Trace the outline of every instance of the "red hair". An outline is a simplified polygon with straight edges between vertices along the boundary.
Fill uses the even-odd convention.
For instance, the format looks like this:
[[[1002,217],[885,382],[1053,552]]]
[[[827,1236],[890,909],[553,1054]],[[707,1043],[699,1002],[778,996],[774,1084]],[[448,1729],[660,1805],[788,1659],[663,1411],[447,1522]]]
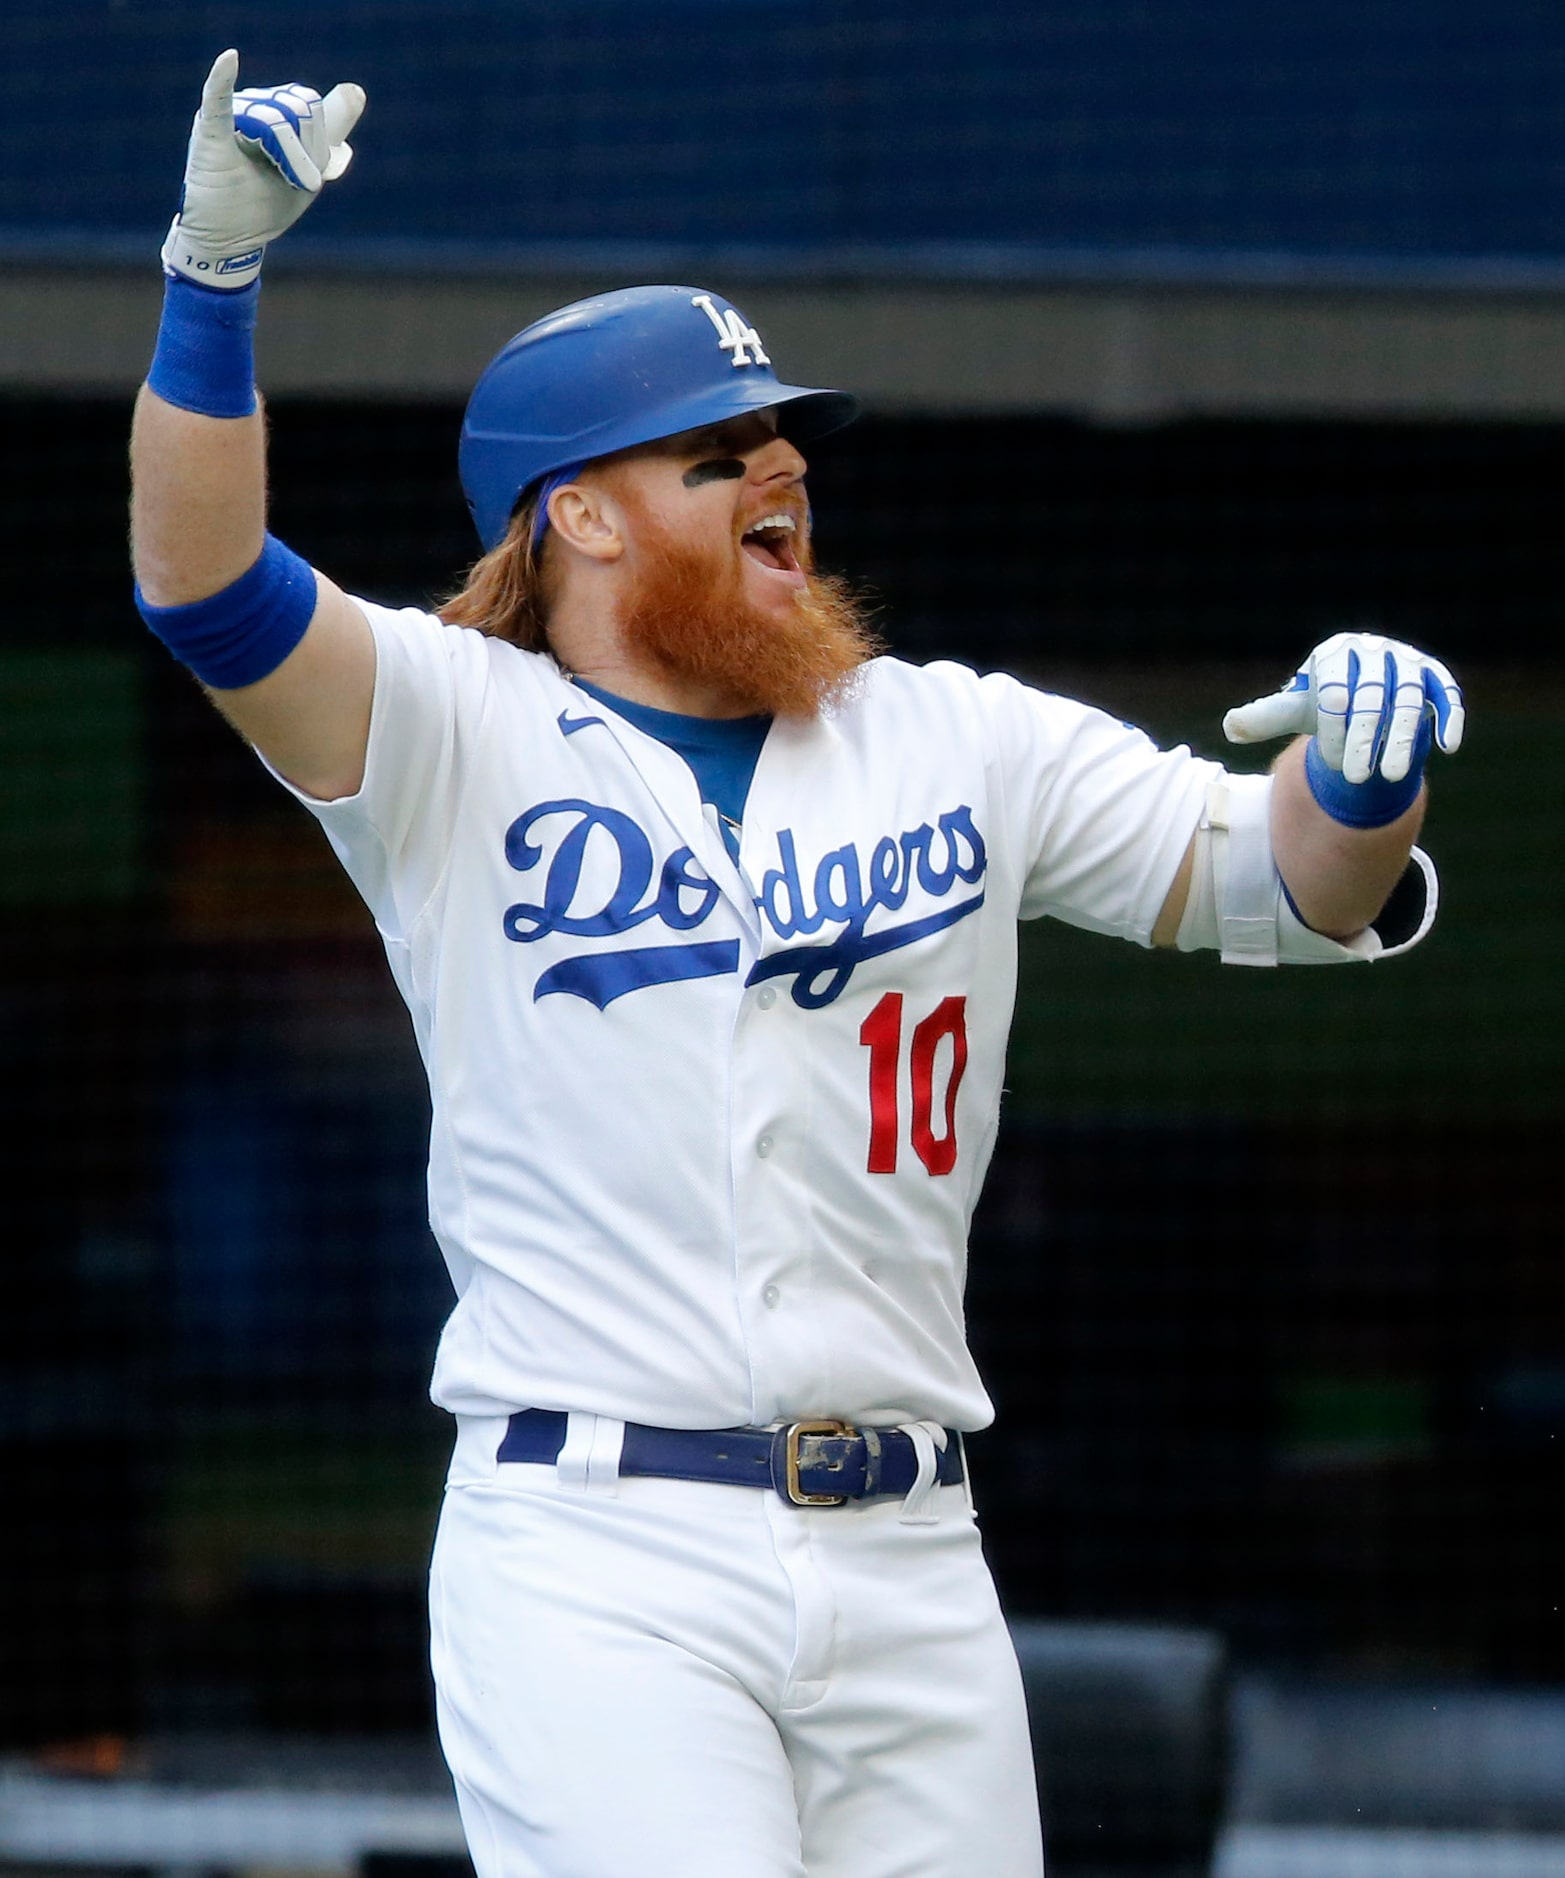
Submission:
[[[546,554],[548,535],[535,545],[533,537],[537,503],[535,496],[520,503],[502,540],[469,568],[462,587],[435,610],[446,624],[468,627],[530,651],[549,651],[547,626],[554,585]]]

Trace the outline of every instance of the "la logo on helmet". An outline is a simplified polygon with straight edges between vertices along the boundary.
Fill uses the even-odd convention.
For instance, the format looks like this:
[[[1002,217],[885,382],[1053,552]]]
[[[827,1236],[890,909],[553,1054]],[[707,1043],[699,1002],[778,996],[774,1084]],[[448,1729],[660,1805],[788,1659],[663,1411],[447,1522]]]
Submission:
[[[701,294],[692,297],[692,304],[703,309],[717,331],[719,348],[732,353],[731,363],[736,368],[753,364],[768,366],[771,362],[763,349],[760,337],[755,328],[746,324],[736,309],[730,307],[720,312],[709,295]]]

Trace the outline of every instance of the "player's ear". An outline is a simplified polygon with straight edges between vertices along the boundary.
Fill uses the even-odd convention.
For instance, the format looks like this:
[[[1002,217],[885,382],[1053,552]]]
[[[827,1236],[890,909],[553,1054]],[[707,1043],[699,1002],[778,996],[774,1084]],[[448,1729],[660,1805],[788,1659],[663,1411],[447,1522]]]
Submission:
[[[551,527],[564,543],[591,559],[602,562],[617,560],[624,554],[625,546],[621,517],[617,507],[602,489],[589,484],[571,483],[556,490],[550,498],[549,517]]]

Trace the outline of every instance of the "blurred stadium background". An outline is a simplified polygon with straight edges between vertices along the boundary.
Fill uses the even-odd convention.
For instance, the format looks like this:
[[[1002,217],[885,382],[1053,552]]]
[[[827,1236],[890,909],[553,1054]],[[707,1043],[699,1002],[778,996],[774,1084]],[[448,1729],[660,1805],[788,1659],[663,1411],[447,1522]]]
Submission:
[[[539,312],[597,286],[686,278],[735,295],[790,376],[862,390],[870,415],[811,466],[823,559],[868,583],[896,651],[1009,667],[1217,754],[1222,709],[1277,682],[1326,631],[1369,623],[1453,662],[1471,699],[1470,746],[1436,771],[1429,834],[1447,896],[1431,943],[1382,972],[1254,975],[1031,928],[1002,1137],[972,1253],[971,1325],[1001,1416],[973,1446],[991,1555],[1013,1614],[1176,1626],[1221,1636],[1233,1668],[1233,1763],[1216,1863],[1224,1878],[1556,1878],[1565,1871],[1565,1271],[1557,1217],[1565,1040],[1558,952],[1565,699],[1565,14],[1546,0],[1325,0],[1281,10],[1244,0],[798,1],[781,10],[722,0],[340,0],[332,7],[57,0],[6,10],[0,93],[0,1134],[5,1254],[0,1263],[0,1864],[344,1871],[366,1854],[455,1848],[429,1738],[422,1585],[446,1436],[423,1391],[447,1284],[422,1220],[424,1097],[411,1037],[370,926],[309,819],[283,799],[134,617],[124,547],[125,425],[157,323],[157,259],[201,73],[232,42],[251,81],[359,79],[371,97],[353,173],[268,263],[259,368],[273,408],[276,532],[348,586],[393,602],[441,595],[475,552],[454,472],[461,400],[493,347]]]

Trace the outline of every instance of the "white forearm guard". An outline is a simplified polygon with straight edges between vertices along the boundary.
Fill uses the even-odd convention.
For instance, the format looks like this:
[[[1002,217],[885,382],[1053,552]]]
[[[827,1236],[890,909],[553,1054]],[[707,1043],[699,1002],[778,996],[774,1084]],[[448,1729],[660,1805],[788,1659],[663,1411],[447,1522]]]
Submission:
[[[1195,837],[1194,864],[1188,898],[1176,939],[1179,950],[1218,949],[1223,963],[1263,966],[1291,963],[1331,964],[1388,958],[1416,946],[1432,925],[1438,905],[1438,882],[1433,862],[1415,846],[1410,861],[1421,877],[1423,904],[1410,933],[1398,931],[1388,943],[1371,925],[1343,943],[1309,929],[1291,908],[1274,862],[1270,834],[1271,776],[1223,773],[1210,782],[1204,812]]]

